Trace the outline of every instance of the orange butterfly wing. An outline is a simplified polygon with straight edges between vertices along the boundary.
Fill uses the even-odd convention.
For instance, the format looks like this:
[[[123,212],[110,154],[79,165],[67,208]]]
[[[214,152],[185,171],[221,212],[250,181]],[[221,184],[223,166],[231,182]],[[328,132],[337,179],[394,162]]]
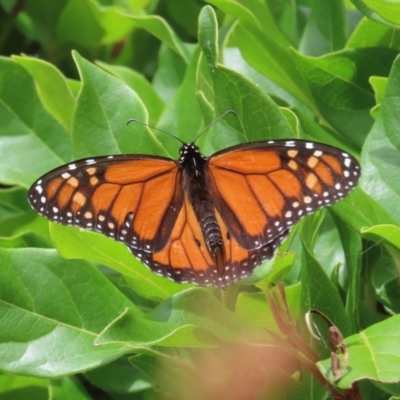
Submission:
[[[181,174],[175,161],[160,157],[119,155],[81,160],[58,168],[50,172],[33,184],[28,194],[31,205],[39,213],[56,222],[68,225],[74,225],[84,228],[94,229],[129,246],[152,252],[161,251],[166,245],[183,203],[183,190],[180,184]]]
[[[235,146],[214,154],[209,160],[208,171],[216,207],[230,232],[244,249],[249,250],[259,249],[273,241],[304,216],[341,199],[356,185],[359,177],[360,169],[358,162],[350,155],[336,148],[322,144],[298,140],[279,140],[264,142],[256,142]]]

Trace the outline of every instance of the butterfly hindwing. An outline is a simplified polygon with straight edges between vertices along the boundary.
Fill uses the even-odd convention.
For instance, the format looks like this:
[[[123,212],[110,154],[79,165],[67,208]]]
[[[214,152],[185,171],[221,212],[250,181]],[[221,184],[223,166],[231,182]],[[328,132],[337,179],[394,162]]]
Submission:
[[[217,153],[210,157],[208,171],[216,206],[232,234],[241,246],[248,250],[259,248],[269,243],[279,236],[305,215],[314,212],[318,209],[342,199],[357,183],[359,176],[359,164],[352,156],[336,148],[312,142],[297,140],[276,140],[278,141],[256,142],[235,146]]]
[[[255,268],[265,260],[272,258],[275,251],[286,237],[288,232],[285,232],[269,244],[259,249],[250,251],[246,250],[239,245],[234,237],[230,235],[227,227],[219,215],[219,211],[215,210],[218,223],[221,229],[225,252],[224,257],[224,269],[221,273],[209,252],[200,227],[188,198],[185,195],[185,199],[167,245],[161,252],[153,253],[146,252],[139,249],[130,247],[131,252],[154,272],[181,283],[189,282],[204,286],[212,285],[220,288],[224,288],[242,278],[251,274]]]
[[[81,160],[58,168],[50,172],[33,184],[29,192],[29,200],[36,211],[53,221],[68,225],[74,225],[99,231],[107,236],[133,247],[153,252],[159,251],[164,248],[168,240],[183,202],[183,190],[180,184],[180,172],[175,161],[160,157],[127,155],[101,157]]]

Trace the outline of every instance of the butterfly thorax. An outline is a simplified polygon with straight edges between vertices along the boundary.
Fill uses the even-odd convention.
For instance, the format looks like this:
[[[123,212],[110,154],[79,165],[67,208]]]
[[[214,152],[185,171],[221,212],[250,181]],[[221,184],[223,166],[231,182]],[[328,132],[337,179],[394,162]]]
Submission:
[[[182,185],[192,206],[200,226],[210,253],[214,259],[220,273],[223,273],[225,260],[223,243],[221,231],[215,215],[215,207],[213,199],[209,180],[207,172],[208,158],[202,155],[198,147],[193,144],[184,144],[180,150],[180,158],[178,161],[179,166],[183,169],[182,178]],[[198,245],[200,246],[200,240],[197,240]]]

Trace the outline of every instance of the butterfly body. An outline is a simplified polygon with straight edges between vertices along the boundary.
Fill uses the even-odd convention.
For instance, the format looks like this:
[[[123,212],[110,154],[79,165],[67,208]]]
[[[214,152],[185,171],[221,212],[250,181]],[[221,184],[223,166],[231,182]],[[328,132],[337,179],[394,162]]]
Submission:
[[[215,206],[209,181],[207,171],[208,158],[201,154],[199,148],[194,144],[184,144],[180,150],[181,157],[179,161],[179,166],[183,169],[182,174],[182,186],[186,193],[189,201],[192,206],[203,235],[205,242],[221,276],[223,275],[225,259],[224,252],[224,247],[221,230],[215,215]],[[198,246],[201,246],[201,242],[196,238],[195,240]]]
[[[202,155],[195,144],[185,144],[181,147],[179,160],[147,155],[121,155],[98,157],[80,160],[60,167],[46,174],[32,185],[28,194],[31,205],[39,213],[55,222],[96,230],[126,245],[132,253],[153,271],[179,282],[192,282],[204,286],[211,285],[223,288],[250,274],[264,260],[272,257],[275,250],[286,237],[291,226],[304,216],[342,199],[357,183],[360,173],[359,164],[353,157],[337,148],[313,142],[297,140],[277,140],[238,145],[218,152],[209,157]]]

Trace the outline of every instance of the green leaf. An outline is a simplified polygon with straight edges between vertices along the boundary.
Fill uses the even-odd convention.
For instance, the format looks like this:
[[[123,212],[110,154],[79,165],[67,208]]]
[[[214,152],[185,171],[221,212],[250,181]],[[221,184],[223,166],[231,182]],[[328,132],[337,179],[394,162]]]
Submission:
[[[394,7],[395,10],[399,8],[391,0],[387,1],[383,0],[378,2],[369,0],[368,1],[362,0],[351,0],[352,3],[357,7],[359,11],[372,20],[382,24],[385,24],[391,27],[397,28],[397,24],[393,24],[392,22],[393,15],[391,15],[386,11],[391,8],[390,6]],[[388,16],[389,14],[389,18],[389,19],[384,18]]]
[[[40,377],[57,377],[78,372],[99,366],[119,357],[128,350],[120,345],[95,346],[94,341],[98,334],[128,306],[137,316],[142,313],[123,295],[95,268],[86,262],[75,260],[66,261],[60,258],[54,250],[24,249],[0,249],[1,280],[0,287],[0,369],[17,374],[25,374]]]
[[[128,361],[126,357],[123,357],[111,363],[92,370],[85,373],[85,378],[93,385],[100,388],[104,391],[114,393],[123,394],[140,392],[149,388],[153,385],[152,384],[147,376],[142,372],[136,368]]]
[[[31,229],[39,232],[43,231],[40,226],[41,224],[37,219],[37,214],[31,211],[26,211],[20,213],[16,215],[10,216],[5,218],[0,221],[0,236],[7,237],[11,237],[15,235],[19,235],[27,230]]]
[[[240,51],[235,47],[224,48],[223,58],[225,66],[238,72],[254,82],[259,88],[274,98],[281,100],[285,104],[296,105],[297,107],[301,107],[302,103],[299,101],[292,95],[274,82],[265,75],[260,73],[247,62],[243,57]]]
[[[109,326],[97,337],[96,342],[100,344],[120,343],[130,347],[134,350],[140,350],[144,348],[152,346],[185,347],[212,347],[216,346],[216,342],[214,338],[209,335],[201,334],[196,327],[191,324],[186,323],[180,324],[171,323],[163,321],[162,323],[141,318],[136,318],[128,308],[124,313]]]
[[[182,82],[173,97],[166,106],[162,115],[159,120],[157,125],[164,130],[171,133],[187,143],[191,143],[200,131],[203,123],[203,118],[200,107],[196,100],[196,76],[199,57],[199,49],[193,53],[188,65]],[[166,134],[155,133],[158,139],[164,144],[172,158],[177,159],[179,155],[178,151],[180,146],[177,141],[170,138]]]
[[[147,122],[147,112],[142,101],[135,92],[122,82],[84,59],[74,51],[74,56],[83,82],[82,89],[78,97],[73,123],[73,130],[74,152],[76,158],[109,154],[128,153],[132,152],[146,154],[163,153],[162,147],[149,130],[138,124],[131,124],[126,127],[126,122],[133,117],[143,122]],[[139,137],[133,149],[132,143],[134,137]]]
[[[199,32],[198,32],[200,47],[201,47],[206,58],[209,66],[211,69],[215,69],[218,59],[218,38],[217,33],[218,27],[217,18],[214,11],[212,7],[206,5],[202,10],[199,16]]]
[[[277,334],[281,334],[280,329],[276,323],[269,305],[266,303],[266,299],[264,293],[251,293],[241,292],[238,297],[235,313],[243,319],[250,322],[255,325],[263,327],[269,331]],[[300,304],[298,300],[301,295],[301,284],[296,284],[285,288],[285,294],[290,314],[295,322],[300,316]]]
[[[0,58],[0,118],[2,125],[0,136],[0,182],[11,185],[17,184],[27,188],[39,176],[45,172],[71,159],[71,145],[70,138],[67,132],[55,118],[49,114],[43,106],[38,96],[33,80],[23,67],[7,58]]]
[[[400,365],[400,349],[397,342],[400,340],[398,327],[400,322],[400,315],[396,315],[384,321],[371,326],[358,334],[353,335],[345,339],[348,351],[348,366],[340,379],[334,383],[341,388],[350,388],[353,382],[363,379],[370,379],[382,382],[398,382]],[[333,381],[334,380],[331,370],[331,360],[325,360],[317,364],[324,376]]]
[[[164,102],[166,103],[172,99],[178,90],[186,72],[187,65],[177,53],[176,53],[166,45],[162,43],[158,56],[159,60],[158,61],[159,66],[154,76],[153,83],[153,87]]]
[[[397,133],[397,128],[400,121],[400,118],[396,110],[400,107],[400,97],[398,91],[400,84],[400,57],[397,57],[393,64],[382,102],[381,111],[382,115],[382,119],[387,137],[396,147],[400,151],[400,141],[399,136]]]
[[[365,47],[383,47],[400,49],[400,34],[399,30],[367,18],[363,18],[355,28],[347,42],[346,48]]]
[[[46,379],[37,378],[0,373],[0,400],[16,400],[28,398],[31,400],[44,400],[48,399],[48,394],[47,387],[48,383]]]
[[[299,73],[291,54],[277,46],[275,42],[268,38],[265,38],[260,32],[248,30],[240,25],[235,28],[234,35],[234,40],[237,44],[243,56],[247,61],[253,67],[310,108],[315,110],[315,106],[306,84]]]
[[[395,224],[395,221],[384,208],[361,189],[357,187],[342,201],[337,203],[331,207],[332,211],[337,214],[356,230],[360,231],[364,228],[371,227],[380,223]],[[365,171],[363,169],[362,176],[365,176]]]
[[[229,0],[211,0],[210,3],[215,5],[239,20],[234,30],[234,40],[238,45],[245,59],[255,68],[297,98],[303,101],[312,108],[312,102],[306,86],[298,72],[292,57],[288,49],[290,44],[287,39],[276,25],[269,9],[258,1],[252,0],[243,4]]]
[[[386,76],[389,72],[391,64],[397,52],[388,49],[374,48],[363,48],[343,51],[317,58],[306,57],[294,52],[299,69],[308,85],[319,110],[323,116],[344,138],[360,149],[372,125],[373,121],[370,115],[370,109],[376,104],[368,80],[370,75]]]
[[[287,274],[292,269],[296,257],[295,253],[289,250],[293,235],[296,231],[296,228],[290,232],[289,236],[278,249],[274,257],[270,260],[264,262],[254,270],[253,274],[241,280],[240,284],[256,284],[262,281],[268,282],[270,284],[278,284]]]
[[[72,376],[64,377],[57,380],[51,380],[49,387],[49,395],[52,400],[63,400],[67,399],[82,400],[91,400],[92,398],[86,390],[84,386],[76,377]]]
[[[183,362],[171,363],[172,367],[165,363],[160,362],[160,358],[153,355],[144,354],[140,354],[129,358],[130,363],[145,374],[154,384],[155,388],[161,388],[169,393],[175,393],[182,394],[182,388],[188,388],[189,386],[193,394],[193,386],[189,384],[193,382],[188,379],[190,373],[185,368],[181,368]],[[153,394],[154,398],[158,398],[157,394]],[[187,391],[184,393],[188,393],[191,391]]]
[[[348,276],[348,280],[346,298],[346,311],[350,318],[352,325],[352,331],[354,332],[359,330],[360,324],[360,319],[358,314],[358,310],[360,295],[362,264],[362,243],[360,235],[355,230],[351,229],[348,225],[338,218],[334,216],[334,221],[339,233],[344,252],[346,264],[345,264],[346,272]]]
[[[256,0],[249,0],[244,3],[243,4],[237,1],[227,0],[209,0],[208,2],[216,6],[222,10],[227,14],[239,19],[240,25],[244,26],[246,30],[257,31],[262,32],[262,35],[269,39],[273,39],[279,47],[284,48],[290,46],[290,43],[286,37],[277,26],[267,5],[265,5]]]
[[[317,56],[342,49],[346,40],[346,30],[345,8],[342,0],[312,0],[311,14],[307,20],[307,24],[304,30],[300,46],[300,51],[304,54],[311,56]]]
[[[2,210],[1,214],[1,218],[11,215],[15,215],[25,211],[30,211],[31,209],[28,203],[27,198],[27,192],[25,189],[17,187],[11,187],[13,188],[0,189],[0,206]]]
[[[363,2],[368,8],[374,12],[384,20],[392,24],[399,26],[400,24],[400,5],[398,1],[386,0],[380,0],[379,2],[372,0],[363,0]]]
[[[372,227],[368,229],[362,229],[362,233],[368,238],[372,238],[379,241],[383,239],[386,243],[390,244],[400,250],[400,227],[393,225],[388,224],[384,225],[377,225]]]
[[[18,17],[18,21],[25,35],[33,41],[36,41],[40,43],[47,49],[53,46],[56,35],[56,31],[60,16],[66,4],[65,0],[54,0],[50,2],[43,0],[36,0],[38,1],[25,3],[23,7],[23,13],[19,13]],[[3,7],[6,2],[3,2]]]
[[[288,121],[270,97],[261,90],[251,81],[242,75],[220,64],[213,75],[216,107],[219,114],[227,110],[234,110],[237,115],[237,119],[231,118],[227,119],[236,130],[237,139],[231,138],[224,139],[218,149],[225,148],[238,142],[245,142],[270,139],[275,138],[288,138],[293,136],[293,134]]]
[[[371,86],[373,87],[375,93],[376,103],[379,104],[382,102],[386,89],[388,80],[389,79],[385,77],[371,76],[370,79]]]
[[[387,78],[375,77],[373,75],[370,79],[370,83],[374,90],[375,94],[375,96],[376,106],[371,109],[371,116],[375,119],[376,119],[380,111],[380,104],[383,98],[385,92],[388,79]]]
[[[395,221],[400,222],[400,217],[398,211],[398,205],[400,201],[400,177],[397,171],[397,167],[400,156],[400,142],[397,134],[399,119],[397,112],[399,102],[396,91],[400,90],[400,82],[399,78],[400,64],[400,60],[398,57],[394,63],[387,84],[387,88],[381,104],[381,109],[373,128],[364,145],[362,155],[362,175],[360,181],[359,186],[379,204],[390,216]],[[379,220],[376,224],[389,223],[393,222]]]
[[[100,22],[100,11],[97,4],[89,0],[69,0],[66,4],[60,16],[57,28],[57,37],[60,42],[65,43],[71,42],[74,43],[78,43],[82,46],[89,48],[99,46],[105,31]],[[74,29],[70,28],[74,25]]]
[[[144,76],[129,68],[123,66],[111,65],[98,61],[95,63],[105,70],[109,72],[122,81],[137,93],[139,97],[143,102],[149,114],[149,121],[152,125],[156,123],[165,107],[165,105],[153,87]]]
[[[302,288],[302,309],[306,312],[312,309],[316,309],[327,316],[341,331],[344,336],[348,335],[351,331],[351,324],[340,297],[336,289],[328,277],[322,265],[318,262],[313,254],[313,240],[309,232],[314,232],[314,237],[316,234],[316,224],[320,222],[317,215],[305,219],[300,229],[300,236],[303,244],[302,261],[302,274],[301,278]],[[325,331],[329,328],[325,325]]]
[[[398,266],[396,262],[399,258],[399,252],[390,249],[389,254],[391,254],[394,260],[382,257],[379,260],[379,265],[375,269],[372,278],[372,283],[376,293],[376,296],[378,300],[389,314],[398,314],[400,311],[400,288],[398,276]]]
[[[42,61],[36,58],[13,56],[13,60],[27,70],[35,81],[36,86],[40,97],[43,104],[49,113],[53,115],[64,127],[69,132],[71,132],[72,119],[75,103],[75,99],[69,87],[65,78],[58,69],[55,68],[54,65]]]
[[[135,24],[127,13],[130,11],[127,4],[126,10],[119,5],[101,8],[98,16],[100,24],[104,31],[104,34],[101,39],[102,44],[112,44],[121,40],[127,39],[125,38],[130,35],[130,34],[134,28]]]
[[[139,27],[146,30],[168,46],[178,54],[179,54],[186,63],[188,63],[190,58],[190,52],[188,46],[184,43],[183,43],[172,29],[166,20],[158,16],[154,15],[148,16],[129,16],[135,23]]]
[[[43,236],[38,234],[39,228],[37,228],[32,224],[29,228],[35,228],[35,232],[29,232],[22,234],[10,237],[4,237],[0,238],[0,247],[5,248],[24,248],[28,247],[47,248],[53,248],[50,239],[46,240]],[[47,222],[46,225],[47,228]]]
[[[214,347],[217,343],[216,338],[224,341],[241,343],[246,342],[251,338],[253,343],[265,344],[271,340],[263,329],[240,320],[236,315],[225,309],[219,301],[204,289],[194,288],[177,294],[162,303],[144,318],[137,317],[132,311],[128,309],[102,332],[96,340],[101,344],[114,343],[123,343],[134,348],[148,347],[152,345],[182,347]]]

